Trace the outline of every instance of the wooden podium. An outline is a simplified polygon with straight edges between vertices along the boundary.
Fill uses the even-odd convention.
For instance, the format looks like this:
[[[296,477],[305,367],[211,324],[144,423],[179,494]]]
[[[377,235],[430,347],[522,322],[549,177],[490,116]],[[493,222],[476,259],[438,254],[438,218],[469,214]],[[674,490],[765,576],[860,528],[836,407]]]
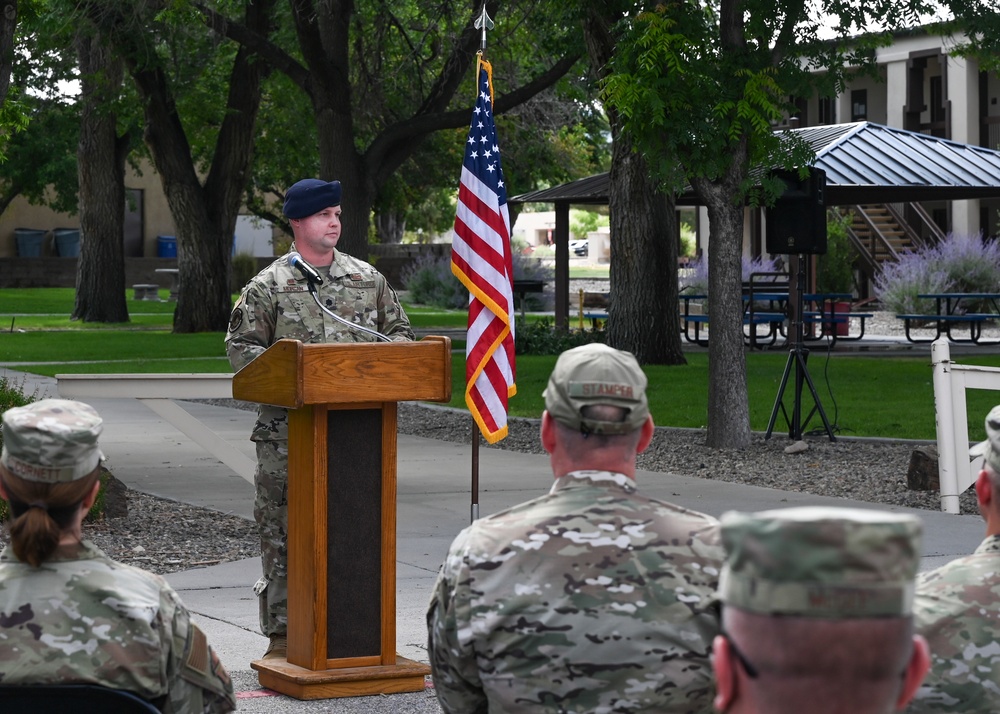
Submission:
[[[428,337],[418,342],[314,344],[281,339],[233,377],[233,398],[289,408],[288,523],[288,658],[252,661],[261,685],[300,700],[422,691],[429,666],[396,655],[396,542],[397,402],[413,400],[450,401],[451,391],[451,343],[448,337]]]

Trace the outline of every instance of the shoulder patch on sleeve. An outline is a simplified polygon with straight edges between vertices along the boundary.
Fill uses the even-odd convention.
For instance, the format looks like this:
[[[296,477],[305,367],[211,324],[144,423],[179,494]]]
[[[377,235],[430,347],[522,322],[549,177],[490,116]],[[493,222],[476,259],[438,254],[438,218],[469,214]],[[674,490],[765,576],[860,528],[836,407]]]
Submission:
[[[210,674],[210,666],[209,647],[207,638],[203,632],[193,623],[191,623],[191,630],[190,645],[185,662],[185,667],[196,672],[203,677],[208,677]]]
[[[237,306],[232,312],[228,328],[229,332],[234,332],[239,329],[243,322],[243,309]]]

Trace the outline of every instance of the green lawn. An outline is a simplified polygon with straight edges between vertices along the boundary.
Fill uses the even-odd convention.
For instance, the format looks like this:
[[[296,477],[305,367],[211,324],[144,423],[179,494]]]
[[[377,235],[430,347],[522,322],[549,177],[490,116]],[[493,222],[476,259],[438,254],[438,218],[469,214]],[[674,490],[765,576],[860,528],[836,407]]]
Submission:
[[[930,357],[861,357],[849,355],[834,355],[828,360],[815,353],[809,361],[809,371],[828,419],[839,435],[935,440],[935,418]],[[688,364],[683,366],[648,366],[644,368],[649,380],[648,392],[652,414],[658,426],[701,428],[707,425],[708,373],[707,353],[687,353]],[[747,355],[748,393],[752,429],[765,432],[773,409],[787,357],[787,353],[753,353]],[[555,356],[519,356],[517,360],[517,394],[510,401],[509,411],[514,416],[538,417],[543,409],[542,392],[555,362]],[[996,392],[970,389],[967,393],[971,440],[981,440],[982,420],[991,407],[999,401]],[[453,356],[453,406],[464,407],[464,355]],[[961,358],[960,363],[1000,366],[1000,356]],[[783,403],[790,418],[794,399],[794,379],[790,377],[784,393]],[[811,392],[804,386],[801,404],[806,415],[813,407]],[[787,422],[779,411],[773,432],[788,435]],[[807,431],[824,428],[818,414],[805,426]]]
[[[0,332],[11,332],[22,330],[78,330],[163,329],[167,330],[171,328],[175,303],[166,301],[170,291],[166,289],[160,290],[161,302],[131,300],[132,290],[126,291],[126,304],[131,322],[120,324],[85,323],[68,319],[74,307],[75,291],[71,288],[39,288],[35,289],[0,289]],[[467,312],[463,310],[454,310],[403,304],[413,326],[420,329],[439,328],[464,328],[467,323]]]
[[[171,303],[136,303],[138,307],[164,310],[158,315],[135,315],[135,322],[125,326],[78,326],[72,331],[62,330],[72,323],[42,325],[42,320],[56,320],[52,315],[17,316],[30,310],[69,313],[73,290],[39,289],[30,291],[0,290],[0,326],[14,318],[15,331],[0,328],[0,360],[18,370],[51,376],[62,373],[230,372],[221,333],[173,334],[169,331]],[[843,435],[934,440],[935,431],[932,372],[928,353],[913,358],[838,353],[828,358],[816,350],[810,356],[809,369],[830,422]],[[657,425],[700,428],[707,424],[707,354],[689,352],[687,366],[647,366],[651,409]],[[788,353],[755,353],[747,355],[749,397],[752,429],[763,431],[767,427]],[[515,416],[538,417],[542,410],[542,393],[556,356],[519,356],[517,361],[518,393],[510,402],[510,413]],[[407,309],[414,324],[429,327],[463,327],[466,313],[413,307]],[[968,390],[971,438],[980,439],[983,417],[998,400],[994,391]],[[461,341],[456,340],[453,358],[453,406],[464,407],[465,369]],[[1000,366],[1000,356],[960,357],[959,363]],[[783,400],[790,415],[794,396],[794,380],[790,378]],[[806,414],[813,408],[811,393],[805,388],[801,402]],[[774,428],[776,434],[787,433],[787,424],[780,412]],[[21,332],[20,322],[39,319],[35,328]],[[823,430],[818,414],[805,427]]]

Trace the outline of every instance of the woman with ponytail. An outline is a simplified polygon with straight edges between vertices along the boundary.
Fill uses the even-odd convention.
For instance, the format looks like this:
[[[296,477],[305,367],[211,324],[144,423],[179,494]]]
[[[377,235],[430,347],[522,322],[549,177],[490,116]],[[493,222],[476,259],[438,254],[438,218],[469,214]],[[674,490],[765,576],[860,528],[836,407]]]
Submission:
[[[97,442],[103,421],[92,407],[81,402],[49,399],[5,411],[2,418],[3,449],[0,455],[0,496],[8,503],[10,545],[0,553],[0,700],[3,686],[86,683],[127,690],[152,702],[164,712],[230,712],[236,708],[231,679],[175,592],[162,577],[114,561],[82,536],[82,521],[98,496],[101,455]]]

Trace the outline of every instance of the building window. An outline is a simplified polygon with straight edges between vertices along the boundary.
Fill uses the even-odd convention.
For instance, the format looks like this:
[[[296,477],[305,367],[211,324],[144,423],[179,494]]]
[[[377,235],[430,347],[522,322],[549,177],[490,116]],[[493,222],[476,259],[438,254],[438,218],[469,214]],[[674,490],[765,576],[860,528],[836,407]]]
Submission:
[[[851,95],[851,113],[852,121],[859,121],[867,119],[867,90],[864,89],[860,90],[852,90]]]
[[[793,122],[789,123],[795,126],[808,126],[808,103],[806,99],[802,98],[795,98],[793,102],[797,111],[789,118],[797,121]]]
[[[818,120],[820,125],[836,124],[835,103],[835,99],[831,97],[820,97],[818,103]]]
[[[929,79],[930,89],[930,122],[936,123],[945,121],[945,112],[943,90],[943,80],[941,76],[934,76]]]

